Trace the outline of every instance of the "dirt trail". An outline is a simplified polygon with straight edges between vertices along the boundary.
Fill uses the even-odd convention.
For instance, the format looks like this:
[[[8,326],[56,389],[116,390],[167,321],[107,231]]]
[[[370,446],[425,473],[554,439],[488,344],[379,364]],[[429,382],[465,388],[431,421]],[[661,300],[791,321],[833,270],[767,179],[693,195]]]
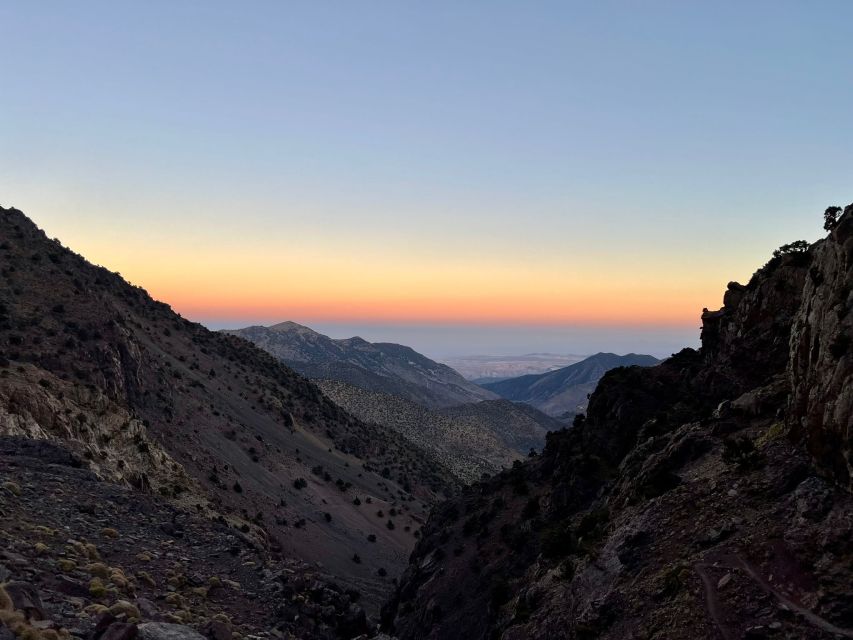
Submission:
[[[710,616],[724,640],[732,640],[732,630],[726,625],[721,612],[721,606],[716,585],[708,574],[707,569],[713,567],[718,569],[741,570],[767,593],[773,596],[781,603],[816,627],[829,633],[848,638],[853,638],[853,630],[841,628],[835,625],[796,602],[776,589],[764,578],[756,567],[740,556],[735,555],[728,558],[726,563],[720,562],[715,565],[704,563],[696,563],[695,569],[703,584],[707,609]]]

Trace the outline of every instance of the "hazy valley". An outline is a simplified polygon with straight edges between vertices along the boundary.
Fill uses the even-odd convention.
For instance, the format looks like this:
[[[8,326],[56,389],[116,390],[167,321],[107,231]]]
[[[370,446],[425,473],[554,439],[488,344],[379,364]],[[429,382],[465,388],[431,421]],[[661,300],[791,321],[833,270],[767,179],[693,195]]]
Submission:
[[[543,353],[535,353],[517,356],[477,355],[444,358],[443,362],[457,371],[466,379],[482,385],[488,383],[526,375],[546,373],[578,362],[587,357],[582,355],[563,355]]]

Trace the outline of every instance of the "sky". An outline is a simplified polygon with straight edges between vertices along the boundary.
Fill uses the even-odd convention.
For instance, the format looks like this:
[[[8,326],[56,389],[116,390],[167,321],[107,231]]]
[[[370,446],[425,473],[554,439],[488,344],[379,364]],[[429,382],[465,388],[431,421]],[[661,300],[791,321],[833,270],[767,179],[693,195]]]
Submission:
[[[296,320],[340,337],[357,332],[369,339],[404,341],[428,354],[635,351],[664,355],[697,341],[700,309],[718,307],[728,280],[746,281],[776,247],[790,240],[819,238],[824,207],[853,201],[853,66],[849,53],[853,3],[845,2],[383,2],[8,2],[0,0],[0,205],[20,207],[54,238],[142,286],[185,316],[216,328]]]

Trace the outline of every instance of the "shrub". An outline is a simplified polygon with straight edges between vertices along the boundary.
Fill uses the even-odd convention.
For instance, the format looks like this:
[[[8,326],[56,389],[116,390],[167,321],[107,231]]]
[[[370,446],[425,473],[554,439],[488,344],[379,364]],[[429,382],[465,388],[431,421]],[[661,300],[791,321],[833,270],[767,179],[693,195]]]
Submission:
[[[300,477],[298,478],[297,478],[293,481],[293,485],[295,489],[300,490],[306,487],[307,487],[307,482],[304,478]]]
[[[540,506],[538,498],[532,496],[527,502],[525,506],[522,511],[522,519],[526,520],[530,519],[534,517],[538,514],[540,510]]]
[[[761,454],[755,448],[753,441],[747,437],[742,436],[738,438],[726,438],[724,441],[724,448],[722,456],[723,460],[730,464],[734,464],[739,468],[743,470],[754,469],[759,467],[761,462]]]
[[[804,240],[800,240],[787,244],[783,245],[773,252],[773,258],[779,258],[784,255],[803,253],[807,252],[809,248],[809,243]]]
[[[563,558],[576,550],[577,544],[574,534],[570,529],[565,522],[560,522],[544,530],[541,537],[542,552],[545,557],[550,558]]]
[[[0,487],[11,493],[16,496],[21,496],[21,489],[19,485],[12,481],[5,481]]]
[[[830,344],[829,347],[829,351],[834,358],[840,358],[848,352],[851,341],[851,339],[849,335],[843,333],[836,336]]]
[[[491,603],[493,607],[498,608],[510,600],[511,593],[509,585],[506,579],[501,578],[496,580],[493,585],[491,590],[490,597]]]

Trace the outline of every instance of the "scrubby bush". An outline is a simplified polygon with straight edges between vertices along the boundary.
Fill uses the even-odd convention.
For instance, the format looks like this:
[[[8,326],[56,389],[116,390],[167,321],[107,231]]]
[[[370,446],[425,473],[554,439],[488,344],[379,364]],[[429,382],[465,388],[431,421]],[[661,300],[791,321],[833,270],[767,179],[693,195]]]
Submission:
[[[723,443],[724,447],[722,457],[725,462],[736,465],[740,469],[745,470],[754,469],[759,467],[761,463],[761,454],[756,449],[752,440],[744,436],[736,438],[726,438]]]
[[[842,333],[837,335],[829,345],[829,351],[834,358],[840,358],[848,352],[850,346],[851,340],[849,335]]]
[[[773,258],[779,258],[784,255],[803,253],[807,252],[809,248],[809,243],[804,240],[800,240],[787,244],[783,245],[773,252]]]

